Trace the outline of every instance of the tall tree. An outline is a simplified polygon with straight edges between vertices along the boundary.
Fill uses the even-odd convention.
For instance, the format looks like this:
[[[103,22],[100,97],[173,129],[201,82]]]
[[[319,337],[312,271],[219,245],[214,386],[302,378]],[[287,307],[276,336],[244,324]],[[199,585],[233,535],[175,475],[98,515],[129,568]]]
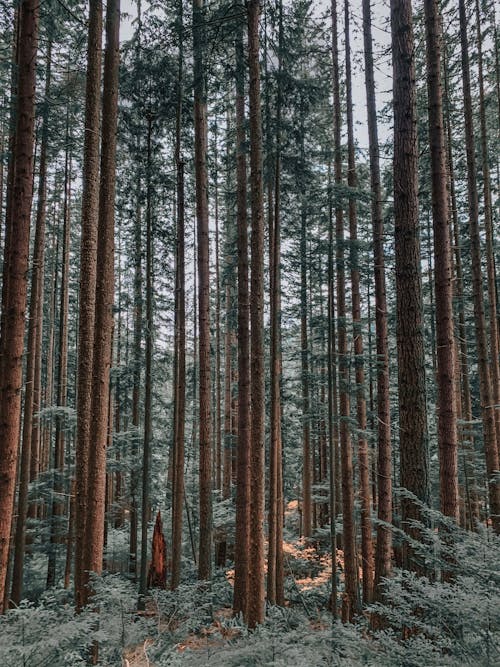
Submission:
[[[93,354],[91,447],[88,466],[87,501],[87,516],[85,532],[85,571],[99,574],[102,570],[106,476],[106,447],[108,439],[109,392],[113,326],[114,270],[114,223],[117,115],[119,52],[120,0],[108,0],[106,12],[106,44],[104,58],[103,89],[103,110],[97,250],[97,263],[99,270],[96,283],[94,349]]]
[[[491,518],[495,532],[500,532],[500,485],[498,481],[499,460],[496,436],[494,404],[488,353],[481,259],[476,161],[470,77],[470,65],[465,0],[459,0],[462,77],[463,88],[468,195],[470,248],[472,263],[472,281],[474,312],[474,319],[476,339],[484,445],[488,483]]]
[[[87,509],[87,489],[90,442],[92,388],[92,366],[94,339],[95,298],[97,262],[97,232],[99,209],[99,145],[102,25],[102,0],[89,0],[89,17],[87,47],[87,68],[86,81],[84,150],[82,174],[82,199],[78,339],[77,384],[77,420],[75,490],[76,494],[75,523],[75,597],[78,608],[84,600],[84,569],[85,533]]]
[[[251,275],[250,298],[251,343],[250,350],[251,372],[250,388],[251,400],[250,483],[252,491],[250,499],[249,578],[247,621],[250,628],[264,621],[264,536],[263,532],[264,502],[265,381],[264,374],[264,242],[261,108],[259,43],[259,21],[261,10],[260,0],[249,0],[248,6],[249,118],[250,160],[251,216]]]
[[[181,129],[183,102],[183,0],[179,0],[178,23],[178,77],[175,154],[177,175],[177,213],[176,264],[176,299],[175,322],[177,341],[175,371],[175,397],[174,466],[172,512],[172,563],[171,586],[173,590],[178,586],[180,578],[182,538],[182,526],[184,491],[184,447],[185,425],[185,393],[186,371],[185,350],[186,346],[185,335],[185,227],[184,200],[184,163],[181,152]]]
[[[382,207],[382,196],[378,131],[374,71],[373,48],[370,0],[363,0],[363,24],[365,79],[369,144],[371,200],[375,305],[375,317],[377,364],[377,489],[378,493],[377,512],[378,519],[375,561],[375,581],[374,596],[378,600],[382,579],[390,575],[391,567],[392,535],[389,526],[392,522],[392,464],[389,384],[389,362],[384,240],[384,225]]]
[[[441,72],[441,20],[438,0],[425,0],[424,6],[426,23],[428,110],[429,141],[431,157],[435,287],[438,405],[438,440],[440,464],[440,485],[441,511],[446,515],[458,520],[458,478],[455,376],[451,245],[449,220],[446,153],[444,129]]]
[[[249,528],[250,484],[249,471],[250,429],[250,355],[249,320],[248,250],[247,207],[247,172],[245,146],[246,137],[245,126],[245,70],[242,23],[238,23],[235,43],[236,59],[235,77],[236,93],[236,176],[237,198],[237,242],[238,264],[238,427],[237,452],[236,517],[235,552],[234,558],[235,574],[233,605],[233,612],[246,614],[249,584]]]
[[[0,384],[0,613],[3,609],[13,508],[20,428],[22,372],[29,250],[30,222],[33,190],[33,170],[35,102],[36,62],[38,39],[39,5],[35,0],[25,0],[20,4],[19,17],[18,69],[17,82],[16,119],[11,190],[12,188],[10,215],[6,220],[4,254],[4,280],[2,286],[2,316],[0,336],[0,346],[2,377]]]
[[[367,603],[371,602],[373,590],[373,578],[374,568],[371,519],[371,498],[368,444],[366,435],[367,425],[367,415],[365,389],[364,351],[361,318],[361,304],[357,217],[357,204],[355,196],[350,195],[348,207],[350,239],[351,287],[353,330],[354,341],[357,426],[359,430],[358,445],[359,479],[361,507],[361,540],[363,601]],[[349,2],[345,0],[345,7],[346,88],[347,104],[348,166],[347,178],[348,186],[354,190],[358,185],[356,169],[352,91]]]
[[[207,147],[207,109],[205,75],[205,0],[193,0],[194,95],[195,161],[197,234],[198,248],[198,309],[199,331],[199,448],[200,452],[199,477],[200,532],[199,541],[198,575],[200,579],[209,579],[211,570],[212,536],[211,479],[212,475],[211,454],[210,365],[210,297],[208,201]]]
[[[397,334],[400,470],[401,486],[411,492],[422,502],[429,502],[428,480],[428,460],[426,426],[425,377],[425,363],[423,337],[423,317],[418,209],[418,162],[415,63],[412,9],[411,0],[391,0],[391,20],[393,67],[394,141],[393,173],[394,187],[395,259],[397,310]],[[407,497],[401,499],[402,513],[402,528],[412,536],[418,537],[418,533],[411,526],[411,521],[420,519],[420,512],[417,504]],[[405,565],[411,569],[419,569],[413,550],[406,547],[404,553]]]
[[[41,352],[39,348],[39,329],[42,323],[41,316],[45,237],[47,183],[47,148],[49,132],[49,98],[51,82],[52,41],[50,38],[47,47],[40,153],[36,219],[32,266],[25,380],[25,393],[22,438],[22,452],[18,496],[18,505],[14,549],[14,556],[11,599],[17,606],[21,600],[23,589],[23,576],[26,534],[26,519],[28,512],[28,484],[34,477],[31,472],[38,461],[38,439],[34,424],[38,419],[36,415],[38,411],[35,398],[38,386],[36,372]]]
[[[358,607],[357,571],[355,538],[353,470],[351,440],[348,420],[350,413],[349,380],[349,364],[347,340],[346,311],[346,291],[344,245],[344,218],[340,191],[342,184],[341,112],[341,100],[340,93],[337,0],[332,0],[332,41],[333,75],[334,129],[334,182],[338,189],[336,193],[337,197],[335,209],[336,263],[337,328],[339,375],[339,405],[342,494],[343,542],[345,561],[345,592],[342,615],[345,620],[351,620]]]

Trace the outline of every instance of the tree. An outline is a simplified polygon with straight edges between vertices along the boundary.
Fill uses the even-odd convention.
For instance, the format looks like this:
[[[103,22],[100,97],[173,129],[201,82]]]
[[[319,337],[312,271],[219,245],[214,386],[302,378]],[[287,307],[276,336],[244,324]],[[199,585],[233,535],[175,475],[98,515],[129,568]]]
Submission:
[[[36,57],[38,42],[39,4],[33,0],[25,0],[20,5],[19,22],[18,65],[16,119],[13,164],[11,219],[6,219],[4,255],[4,281],[2,287],[2,315],[0,338],[0,346],[2,377],[0,384],[0,612],[3,611],[15,486],[21,411],[22,362],[24,343],[24,332],[27,291],[27,279],[31,208],[32,204],[35,102]]]
[[[246,183],[247,177],[245,146],[246,135],[245,128],[245,69],[243,43],[243,28],[239,23],[235,46],[236,56],[236,138],[237,224],[238,282],[238,428],[237,453],[236,516],[235,552],[235,575],[233,605],[233,612],[246,614],[249,588],[249,535],[250,479],[249,475],[250,429],[250,358],[248,264],[247,193]]]
[[[375,89],[370,0],[363,0],[363,24],[365,79],[369,141],[371,200],[375,305],[375,317],[377,364],[377,436],[377,488],[378,492],[377,513],[380,523],[377,527],[377,534],[375,560],[375,580],[374,597],[379,599],[381,581],[391,573],[392,534],[388,526],[392,523],[392,472],[391,433],[389,387],[389,360],[384,240],[384,224],[383,220],[379,146]]]
[[[395,259],[396,273],[397,330],[400,467],[401,486],[425,503],[429,501],[425,390],[425,365],[422,320],[422,291],[420,269],[420,241],[419,237],[417,172],[418,160],[416,108],[415,58],[411,0],[391,0],[391,21],[393,64],[394,144],[393,172],[394,188]],[[413,537],[418,537],[418,531],[411,527],[411,522],[420,518],[419,506],[406,496],[401,500],[402,510],[402,528]],[[404,556],[405,566],[414,570],[420,567],[412,550],[405,545]]]
[[[211,483],[211,439],[210,380],[211,376],[210,363],[210,298],[208,207],[208,179],[206,159],[207,145],[207,117],[204,63],[205,45],[205,11],[204,0],[193,0],[194,96],[196,204],[198,255],[198,309],[199,331],[199,448],[200,452],[199,485],[200,523],[198,573],[200,580],[209,579],[211,570],[212,534]]]
[[[264,507],[264,477],[265,403],[263,319],[264,301],[264,233],[263,210],[262,159],[262,143],[259,46],[259,20],[261,8],[260,0],[248,0],[248,46],[249,94],[250,181],[251,197],[251,275],[250,298],[251,341],[250,350],[251,374],[250,386],[251,402],[250,467],[250,483],[252,491],[250,498],[249,581],[247,623],[251,628],[264,621],[264,540],[263,529]]]
[[[113,322],[114,272],[114,222],[117,114],[119,49],[120,0],[108,0],[106,15],[106,45],[104,59],[103,90],[103,112],[97,248],[97,264],[99,268],[96,284],[94,341],[92,387],[92,408],[91,447],[88,466],[87,499],[87,516],[85,524],[85,568],[87,572],[101,573],[104,542],[104,520],[106,477],[106,448],[108,437],[109,395],[109,381],[111,361]]]
[[[469,50],[467,32],[467,20],[464,0],[459,0],[462,76],[464,104],[465,135],[467,166],[467,183],[469,214],[469,230],[472,265],[472,280],[475,330],[476,338],[484,446],[489,490],[490,512],[494,530],[500,533],[500,485],[497,480],[499,465],[491,377],[489,364],[481,264],[481,249],[480,245],[477,177],[470,77]]]
[[[99,137],[100,115],[102,7],[101,0],[89,0],[89,21],[87,47],[87,68],[85,102],[85,128],[84,141],[81,236],[78,336],[77,393],[78,391],[77,420],[75,490],[76,494],[75,539],[75,596],[77,608],[84,603],[85,540],[87,511],[87,492],[90,439],[92,389],[92,365],[94,342],[95,296],[97,264],[97,230],[99,210]]]
[[[441,73],[441,21],[438,0],[426,0],[424,6],[426,23],[428,107],[429,121],[428,119],[432,172],[432,198],[433,212],[436,325],[438,403],[438,437],[440,464],[440,481],[441,511],[446,515],[458,520],[458,462],[455,393],[455,374],[452,290],[452,265],[448,202],[447,172],[443,112]]]
[[[337,281],[336,285],[337,307],[337,351],[339,367],[339,404],[342,495],[343,543],[345,561],[345,594],[343,602],[343,619],[351,620],[358,608],[357,570],[355,540],[353,470],[350,431],[348,422],[350,411],[349,382],[349,365],[347,341],[344,241],[344,228],[343,211],[339,193],[335,209],[336,262]],[[334,181],[339,191],[342,182],[341,115],[341,106],[339,76],[337,4],[336,0],[332,0],[332,44],[333,66],[334,128]]]
[[[373,591],[373,573],[374,569],[371,516],[371,497],[369,472],[368,442],[366,436],[367,422],[365,390],[364,352],[361,319],[361,303],[357,219],[357,206],[355,197],[350,195],[348,213],[349,217],[351,277],[352,311],[355,363],[356,398],[357,425],[359,430],[358,445],[359,479],[361,503],[362,569],[363,601],[367,603],[371,602]],[[348,152],[348,171],[347,176],[348,186],[354,190],[358,185],[355,157],[351,62],[349,13],[349,1],[345,1],[346,77]]]

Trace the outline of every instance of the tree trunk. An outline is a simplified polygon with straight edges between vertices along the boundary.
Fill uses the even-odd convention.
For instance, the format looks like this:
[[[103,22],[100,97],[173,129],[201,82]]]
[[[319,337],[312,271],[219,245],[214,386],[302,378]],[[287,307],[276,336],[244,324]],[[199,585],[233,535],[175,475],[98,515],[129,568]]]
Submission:
[[[0,347],[2,358],[2,377],[0,388],[0,613],[3,608],[15,487],[20,427],[22,371],[27,284],[30,224],[33,186],[33,168],[35,100],[36,60],[38,40],[38,20],[39,4],[33,0],[25,0],[20,6],[20,27],[18,65],[16,122],[12,192],[12,224],[16,226],[9,243],[5,242],[4,259],[5,264],[2,302],[4,315],[1,322]],[[6,236],[11,221],[6,219]]]
[[[458,521],[458,479],[454,344],[452,275],[445,140],[444,131],[441,74],[441,52],[442,34],[438,0],[425,0],[424,6],[426,23],[428,107],[429,119],[429,139],[431,156],[434,251],[437,350],[438,420],[438,438],[440,465],[440,496],[442,513]]]
[[[37,473],[36,465],[38,461],[38,437],[35,441],[35,424],[38,420],[35,411],[35,406],[39,410],[35,396],[38,388],[36,374],[41,352],[39,348],[39,329],[42,323],[40,315],[43,304],[43,273],[45,244],[47,152],[49,113],[49,104],[46,103],[43,110],[39,170],[38,195],[32,267],[28,331],[22,442],[22,451],[18,497],[18,505],[14,547],[14,556],[11,599],[15,605],[19,605],[23,590],[23,575],[26,535],[26,520],[28,513],[28,483],[36,477]],[[47,48],[45,79],[44,99],[48,100],[50,94],[52,41],[49,41]]]
[[[497,481],[499,466],[492,387],[488,354],[481,260],[476,162],[470,79],[470,73],[465,0],[459,0],[462,71],[464,103],[465,135],[467,162],[467,174],[469,213],[470,248],[472,263],[472,282],[474,309],[474,318],[476,338],[484,444],[488,481],[490,512],[494,531],[500,533],[500,485]]]
[[[238,424],[237,457],[236,512],[235,552],[235,575],[233,601],[233,612],[246,614],[249,584],[249,517],[250,495],[249,460],[250,438],[250,405],[249,308],[247,204],[245,140],[245,95],[244,86],[245,70],[243,46],[243,26],[238,22],[236,44],[236,157],[237,216],[238,290]]]
[[[263,297],[264,275],[264,235],[263,212],[262,157],[261,103],[260,90],[259,33],[259,21],[261,9],[260,0],[248,0],[248,40],[250,133],[251,207],[252,233],[251,238],[251,278],[250,301],[251,337],[251,434],[250,457],[250,483],[252,491],[250,499],[249,578],[247,621],[251,629],[264,620],[264,537],[263,533],[264,497],[265,384],[264,379],[264,301]]]
[[[375,303],[375,316],[377,367],[377,420],[378,424],[377,457],[377,516],[381,523],[377,527],[377,535],[375,561],[375,583],[374,593],[375,599],[380,599],[380,585],[383,579],[391,574],[392,533],[388,525],[392,523],[392,471],[391,432],[389,386],[389,362],[384,240],[384,227],[382,207],[382,196],[379,147],[375,90],[370,0],[363,0],[363,20],[365,76],[369,140],[370,172],[370,180],[372,197],[371,206]]]
[[[68,340],[69,273],[70,225],[71,158],[69,154],[69,110],[68,108],[66,123],[66,149],[64,187],[63,222],[62,262],[59,316],[58,365],[57,396],[57,408],[66,409],[67,390]],[[63,414],[56,417],[55,439],[53,496],[51,520],[50,546],[47,577],[47,588],[56,585],[56,572],[57,546],[61,541],[61,518],[64,514],[66,505],[64,498],[65,439],[66,419]]]
[[[178,85],[177,113],[176,122],[176,141],[175,154],[177,174],[177,231],[176,264],[176,287],[177,305],[175,313],[175,323],[177,339],[177,349],[175,387],[175,404],[176,408],[174,442],[174,476],[172,510],[172,562],[171,589],[175,590],[179,584],[181,567],[183,503],[184,497],[184,445],[185,423],[185,391],[186,373],[185,350],[186,346],[185,337],[185,225],[184,202],[184,164],[181,154],[181,136],[183,81],[183,39],[182,35],[183,23],[183,0],[179,0]]]
[[[102,570],[106,475],[106,447],[108,435],[109,389],[113,324],[114,270],[114,219],[117,117],[120,5],[118,0],[108,0],[106,18],[106,45],[104,57],[103,92],[103,111],[98,235],[97,248],[97,264],[99,268],[96,284],[94,348],[93,360],[91,448],[88,469],[85,569],[100,574]]]
[[[394,131],[394,159],[393,163],[397,317],[398,388],[399,394],[400,472],[401,486],[415,495],[421,501],[427,504],[429,499],[428,478],[428,459],[426,429],[425,362],[423,339],[423,317],[418,209],[418,159],[416,107],[415,57],[411,0],[391,0],[391,15],[393,67]],[[410,527],[410,523],[421,518],[418,506],[404,496],[401,500],[402,510],[402,527],[412,537],[418,540],[419,532]],[[404,562],[407,569],[418,570],[421,564],[417,563],[414,552],[404,545]]]
[[[211,479],[212,475],[211,454],[211,440],[210,381],[211,377],[210,362],[210,301],[209,248],[207,150],[207,108],[205,84],[205,0],[194,0],[193,5],[194,75],[195,164],[197,236],[198,246],[198,291],[199,349],[199,449],[200,453],[199,472],[199,496],[200,518],[198,577],[202,580],[209,580],[211,572],[212,532]]]
[[[100,114],[102,18],[102,0],[89,0],[89,17],[87,51],[87,72],[85,102],[85,127],[84,140],[81,235],[79,301],[77,378],[77,423],[75,487],[76,491],[75,524],[75,598],[78,609],[85,601],[85,540],[87,509],[87,493],[90,441],[94,334],[97,245],[97,233],[99,209],[99,136]]]
[[[349,202],[350,255],[351,273],[352,307],[355,365],[357,426],[359,430],[358,443],[358,454],[361,509],[361,535],[363,603],[370,603],[373,595],[373,587],[374,567],[372,538],[370,472],[368,446],[366,435],[367,425],[365,387],[364,352],[361,317],[360,275],[358,254],[357,221],[357,205],[355,196],[350,196]],[[353,115],[349,16],[349,1],[345,0],[346,77],[348,152],[348,172],[347,176],[348,186],[354,189],[358,188],[355,159],[354,128]]]
[[[142,465],[141,537],[141,553],[138,609],[144,610],[148,584],[148,570],[147,566],[148,554],[148,527],[150,516],[150,482],[152,431],[152,378],[153,334],[153,285],[152,281],[153,265],[152,208],[152,159],[151,152],[153,113],[150,108],[147,112],[147,135],[146,148],[147,152],[146,165],[146,286],[145,313],[145,371],[144,394],[144,431]]]
[[[349,382],[349,364],[347,340],[345,278],[344,239],[344,226],[342,205],[338,202],[335,211],[336,224],[337,304],[337,323],[339,376],[340,420],[340,439],[342,486],[343,543],[345,562],[345,593],[343,603],[343,618],[351,621],[358,608],[357,569],[355,539],[353,474],[351,439],[348,420],[350,413]],[[340,187],[342,183],[341,121],[341,105],[339,79],[337,1],[332,0],[332,40],[334,115],[334,145],[335,155],[334,170],[335,184]]]
[[[489,316],[490,365],[491,369],[492,395],[493,401],[496,407],[494,411],[497,445],[497,452],[500,448],[500,367],[499,344],[499,332],[497,314],[497,297],[494,249],[494,239],[491,184],[488,149],[488,133],[486,115],[486,104],[484,86],[483,61],[483,41],[480,10],[478,0],[475,4],[476,14],[477,40],[478,56],[479,100],[480,131],[481,141],[484,208],[484,220],[486,243],[487,282],[488,290]]]

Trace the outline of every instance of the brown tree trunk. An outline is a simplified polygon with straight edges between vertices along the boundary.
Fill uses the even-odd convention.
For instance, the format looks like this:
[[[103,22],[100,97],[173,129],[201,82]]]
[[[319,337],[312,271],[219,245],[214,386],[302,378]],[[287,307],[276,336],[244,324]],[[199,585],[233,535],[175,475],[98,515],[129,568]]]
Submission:
[[[358,444],[359,479],[361,507],[361,531],[362,577],[363,603],[371,603],[373,589],[374,566],[372,536],[370,474],[368,447],[366,435],[367,425],[365,387],[364,352],[362,332],[360,282],[357,230],[357,201],[352,195],[349,199],[349,217],[352,308],[355,363],[357,428],[359,429]],[[355,159],[354,128],[353,115],[351,61],[350,44],[349,1],[345,1],[346,79],[347,107],[348,159],[347,181],[349,187],[354,189],[358,187]]]
[[[39,421],[35,413],[35,406],[38,413],[39,407],[34,400],[37,389],[36,372],[40,357],[38,329],[41,325],[40,313],[43,305],[43,295],[42,291],[45,238],[47,153],[49,113],[49,104],[44,107],[42,124],[37,207],[32,267],[28,330],[22,441],[22,452],[20,469],[16,528],[15,533],[11,599],[15,605],[19,605],[23,590],[23,572],[26,537],[26,520],[28,513],[28,483],[34,479],[37,473],[36,466],[38,462],[38,437],[35,441],[35,422]],[[49,41],[47,48],[44,97],[46,101],[50,95],[52,41]]]
[[[380,585],[383,579],[391,574],[392,533],[388,525],[392,523],[392,464],[389,383],[389,364],[384,239],[384,225],[383,221],[379,147],[375,90],[370,0],[363,0],[363,19],[365,78],[368,123],[370,166],[370,179],[372,199],[371,206],[373,249],[377,367],[377,489],[378,493],[377,506],[377,515],[380,523],[377,527],[377,538],[376,542],[374,595],[375,599],[380,599]]]
[[[176,296],[177,305],[175,313],[175,323],[177,339],[176,353],[175,401],[176,411],[175,415],[174,452],[174,477],[172,507],[172,560],[171,589],[175,590],[179,583],[180,579],[182,547],[182,530],[184,487],[184,448],[185,426],[185,389],[186,373],[185,350],[186,346],[185,337],[185,225],[184,202],[184,164],[181,154],[181,135],[183,80],[183,39],[182,35],[183,23],[183,0],[179,0],[178,85],[177,113],[176,122],[176,141],[175,154],[177,174],[177,219],[176,274]]]
[[[102,570],[106,474],[106,447],[108,436],[109,387],[113,325],[114,270],[114,218],[117,114],[119,50],[120,0],[108,0],[106,16],[106,45],[104,57],[103,92],[103,110],[100,189],[99,194],[99,217],[97,247],[97,264],[99,268],[96,285],[94,346],[92,392],[92,411],[91,448],[88,465],[87,505],[87,516],[85,532],[85,570],[100,574]]]
[[[167,577],[167,552],[165,539],[162,526],[161,513],[158,511],[154,528],[152,540],[151,561],[148,573],[147,584],[147,588],[158,588],[165,589]]]
[[[235,548],[235,575],[233,601],[233,612],[246,614],[249,584],[249,537],[250,475],[249,460],[250,438],[250,376],[248,256],[247,203],[245,139],[245,94],[244,85],[245,71],[243,47],[243,28],[238,22],[236,45],[236,158],[237,215],[238,288],[238,427],[237,452],[236,517]]]
[[[69,152],[69,111],[68,109],[66,124],[66,151],[64,185],[63,224],[62,261],[59,319],[58,362],[57,397],[57,406],[61,409],[66,408],[67,392],[68,335],[69,277],[70,223],[71,159]],[[55,436],[53,498],[52,506],[50,544],[47,578],[47,588],[56,585],[56,570],[57,544],[61,543],[60,525],[66,506],[64,498],[64,485],[63,481],[65,461],[65,436],[66,418],[61,415],[56,418]]]
[[[484,87],[483,60],[483,40],[479,2],[475,1],[477,35],[478,63],[480,135],[481,139],[482,167],[484,206],[484,220],[486,244],[487,284],[488,288],[489,320],[490,362],[493,401],[496,407],[494,411],[497,445],[497,452],[500,448],[500,367],[499,344],[499,332],[497,314],[497,295],[494,250],[494,238],[491,184],[488,149],[488,134],[486,114],[486,104]]]
[[[99,136],[100,114],[102,18],[102,0],[89,0],[89,17],[87,51],[87,72],[85,102],[85,123],[83,169],[80,269],[78,333],[77,386],[77,427],[75,488],[76,496],[75,519],[75,597],[77,609],[84,603],[85,569],[84,554],[86,546],[85,539],[87,508],[87,491],[90,442],[95,305],[97,246],[97,235],[99,204]]]
[[[312,534],[312,459],[310,430],[309,363],[308,323],[307,312],[307,216],[303,194],[301,198],[301,211],[300,215],[301,223],[300,250],[300,273],[301,277],[300,290],[301,336],[301,380],[302,402],[302,462],[303,466],[302,475],[302,510],[301,535],[308,539]],[[304,137],[305,132],[302,115],[301,120],[301,132],[300,163],[303,169],[305,164]],[[300,187],[298,182],[296,187]]]
[[[210,386],[211,373],[210,366],[210,300],[208,204],[207,149],[207,110],[204,63],[205,51],[205,0],[194,0],[193,5],[194,75],[195,162],[197,235],[198,247],[198,296],[199,344],[199,449],[200,453],[199,472],[199,496],[200,518],[198,577],[203,580],[209,579],[211,572],[212,534],[211,479],[212,475],[210,435],[211,431]]]
[[[337,247],[336,251],[337,279],[336,289],[337,295],[337,330],[338,346],[340,417],[340,440],[342,491],[343,541],[345,564],[345,591],[343,603],[343,620],[351,620],[358,608],[357,567],[355,540],[354,507],[353,472],[351,440],[348,421],[350,414],[349,379],[349,364],[347,340],[344,243],[344,226],[342,205],[338,203],[335,210]],[[342,183],[341,121],[341,105],[339,79],[337,1],[332,0],[332,44],[333,66],[334,128],[334,145],[335,155],[334,170],[335,184],[340,187]]]
[[[426,429],[425,375],[425,362],[423,340],[423,317],[418,209],[418,184],[417,179],[418,161],[416,105],[415,57],[411,0],[391,0],[391,15],[393,66],[394,132],[394,160],[393,164],[397,313],[397,333],[401,486],[411,492],[422,502],[428,503],[428,459]],[[418,506],[408,498],[403,497],[401,501],[402,509],[402,528],[417,540],[419,533],[410,527],[410,522],[421,517]],[[420,569],[413,552],[405,546],[404,555],[405,566],[410,569]]]
[[[262,157],[261,103],[260,88],[259,35],[259,21],[261,9],[260,0],[249,0],[248,6],[249,108],[251,210],[252,227],[251,242],[251,278],[250,301],[251,337],[251,434],[250,457],[250,483],[252,491],[250,499],[249,578],[247,620],[249,627],[253,628],[264,620],[264,538],[263,529],[264,507],[264,446],[265,434],[264,327],[263,313],[264,307],[263,291],[264,281],[264,234],[263,211]]]
[[[26,0],[20,4],[20,27],[18,65],[16,122],[12,192],[12,224],[16,226],[9,243],[5,243],[4,260],[5,264],[2,300],[4,315],[1,322],[0,343],[2,378],[0,385],[0,613],[3,608],[15,485],[20,427],[22,367],[27,286],[30,222],[33,187],[33,167],[35,100],[36,59],[38,40],[38,20],[39,4],[33,0]],[[11,222],[6,219],[6,236]]]
[[[442,34],[438,0],[425,0],[424,6],[426,26],[427,61],[428,113],[429,139],[431,155],[434,251],[436,317],[437,373],[438,397],[437,401],[439,458],[440,462],[440,496],[442,513],[458,521],[458,476],[454,346],[452,273],[446,160],[441,75],[441,52]]]
[[[152,218],[152,136],[153,113],[150,108],[147,112],[146,169],[146,271],[145,326],[145,370],[144,393],[144,430],[142,460],[142,491],[141,514],[141,553],[138,609],[144,610],[148,584],[148,570],[147,566],[148,546],[148,526],[150,518],[150,483],[152,432],[152,387],[153,325],[153,251]]]
[[[281,413],[281,321],[280,313],[281,259],[281,144],[282,72],[283,31],[282,4],[280,0],[278,7],[278,67],[276,113],[276,132],[274,178],[274,213],[269,218],[271,226],[269,230],[270,242],[270,330],[271,337],[270,352],[271,384],[270,433],[270,450],[269,509],[268,519],[269,535],[267,586],[267,599],[270,604],[284,605],[283,540],[283,505]]]
[[[488,482],[490,510],[491,518],[495,532],[500,532],[500,485],[497,480],[499,467],[499,462],[496,436],[495,417],[488,351],[481,265],[481,252],[480,241],[476,162],[470,79],[470,73],[465,0],[459,0],[462,71],[464,103],[465,135],[467,162],[467,174],[469,213],[470,248],[472,263],[472,282],[476,339],[483,429],[483,434]]]

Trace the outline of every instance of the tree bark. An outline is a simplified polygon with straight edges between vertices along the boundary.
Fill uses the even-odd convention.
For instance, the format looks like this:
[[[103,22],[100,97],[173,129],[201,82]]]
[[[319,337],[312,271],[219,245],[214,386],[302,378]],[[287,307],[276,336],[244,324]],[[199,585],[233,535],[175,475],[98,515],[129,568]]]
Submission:
[[[94,346],[93,358],[91,447],[88,468],[85,568],[89,572],[101,573],[104,541],[104,522],[106,475],[106,448],[108,437],[109,383],[113,327],[114,267],[114,224],[116,145],[119,51],[120,0],[108,0],[106,16],[106,45],[104,59],[103,90],[103,111],[98,235],[97,246],[97,264],[99,268],[96,285]]]
[[[194,75],[195,164],[197,236],[198,244],[198,283],[199,357],[199,449],[200,453],[199,472],[199,488],[200,522],[198,570],[199,579],[206,580],[210,578],[211,570],[212,536],[211,480],[212,474],[211,453],[210,368],[210,297],[208,205],[207,148],[207,108],[205,82],[205,0],[194,0],[193,5]]]
[[[245,70],[243,46],[243,27],[238,23],[235,48],[236,52],[236,157],[237,214],[238,289],[238,424],[237,457],[236,512],[235,552],[235,575],[233,599],[233,614],[243,613],[246,619],[249,583],[249,528],[250,484],[249,452],[250,447],[250,364],[248,258],[247,195],[246,181],[247,175],[245,148],[246,135],[245,130],[245,92],[244,88]]]
[[[17,464],[21,409],[22,364],[27,288],[30,223],[33,188],[33,171],[36,61],[38,38],[39,4],[33,0],[25,0],[20,7],[20,24],[17,91],[16,123],[12,188],[12,223],[15,227],[9,242],[5,244],[4,257],[5,266],[2,298],[3,312],[0,335],[0,346],[2,377],[0,385],[0,612],[2,612],[5,589]],[[10,219],[6,219],[6,236],[10,226]]]
[[[259,49],[259,21],[261,9],[260,0],[249,0],[248,6],[249,111],[251,212],[252,227],[251,242],[251,278],[250,301],[251,339],[251,421],[250,482],[252,490],[250,502],[249,586],[247,620],[249,627],[253,628],[264,620],[264,538],[263,529],[264,507],[264,451],[265,429],[264,418],[265,410],[264,353],[264,297],[264,234],[263,211],[262,158],[262,140]]]
[[[423,339],[423,316],[418,209],[418,159],[416,105],[415,57],[411,0],[391,0],[391,16],[393,67],[394,133],[394,152],[393,165],[397,312],[397,336],[401,486],[416,496],[418,500],[427,503],[429,499],[428,480],[428,460],[426,426],[425,379],[425,361]],[[411,537],[418,539],[419,532],[409,526],[411,522],[422,518],[418,505],[404,496],[401,500],[402,512],[402,527]],[[421,565],[416,560],[414,552],[406,544],[403,551],[404,564],[408,569],[419,570]]]
[[[384,240],[384,225],[383,220],[379,146],[375,89],[370,0],[363,0],[363,23],[365,75],[369,141],[371,200],[375,305],[375,318],[377,365],[377,489],[378,493],[377,506],[378,521],[375,560],[374,598],[380,600],[380,584],[391,572],[392,533],[388,526],[392,523],[392,464],[389,383],[389,362]]]
[[[90,440],[92,392],[92,380],[97,260],[97,233],[99,209],[99,146],[102,22],[102,0],[89,0],[89,19],[87,49],[87,72],[85,102],[85,123],[83,169],[80,269],[78,335],[77,386],[77,423],[75,488],[76,492],[75,523],[75,598],[77,608],[81,607],[85,599],[84,554],[86,545],[85,540],[87,509],[87,492]]]
[[[431,157],[434,253],[436,316],[437,374],[438,396],[437,400],[438,426],[438,439],[440,466],[440,496],[442,513],[458,521],[458,480],[457,435],[455,393],[455,376],[451,248],[448,205],[449,198],[447,184],[446,152],[444,131],[441,74],[441,46],[442,42],[441,23],[438,0],[425,0],[424,5],[426,28],[426,36],[429,140]]]
[[[342,204],[337,203],[335,211],[336,227],[335,231],[337,246],[336,250],[337,282],[336,286],[337,298],[337,326],[339,374],[340,442],[342,490],[343,541],[345,563],[345,592],[343,602],[343,619],[351,621],[358,608],[358,591],[355,537],[353,472],[351,440],[348,421],[350,414],[349,379],[349,363],[347,341],[344,244],[344,225]],[[336,186],[342,186],[341,119],[341,105],[339,79],[337,0],[332,0],[332,45],[333,67],[334,125],[334,177]]]
[[[373,593],[374,563],[372,537],[370,471],[367,436],[366,438],[367,424],[365,386],[364,351],[361,318],[361,304],[357,222],[357,204],[355,196],[350,196],[348,212],[349,216],[351,279],[352,310],[355,363],[356,399],[357,427],[359,431],[358,442],[358,455],[361,510],[361,528],[362,580],[363,600],[365,604],[371,602]],[[349,1],[345,0],[346,89],[347,101],[348,165],[347,181],[350,188],[356,189],[358,185],[355,157],[351,62],[350,41]]]
[[[500,485],[497,480],[499,465],[492,386],[488,354],[481,260],[476,162],[470,79],[470,71],[465,0],[459,0],[462,73],[463,86],[468,195],[470,248],[472,263],[472,282],[474,309],[474,318],[477,350],[484,446],[488,481],[489,499],[491,519],[495,532],[500,533]]]

